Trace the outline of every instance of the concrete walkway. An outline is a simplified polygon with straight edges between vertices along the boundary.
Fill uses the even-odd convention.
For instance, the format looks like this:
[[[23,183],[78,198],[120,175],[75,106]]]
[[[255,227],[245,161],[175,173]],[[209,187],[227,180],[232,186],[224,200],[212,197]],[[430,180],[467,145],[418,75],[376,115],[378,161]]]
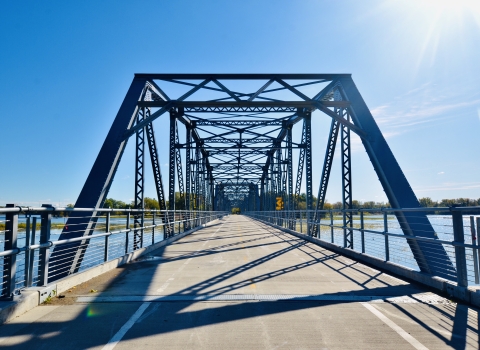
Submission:
[[[219,222],[154,252],[142,260],[122,267],[77,287],[45,306],[41,306],[0,327],[0,347],[8,349],[287,349],[459,349],[479,347],[477,310],[451,302],[420,287],[402,281],[243,216],[229,216]]]

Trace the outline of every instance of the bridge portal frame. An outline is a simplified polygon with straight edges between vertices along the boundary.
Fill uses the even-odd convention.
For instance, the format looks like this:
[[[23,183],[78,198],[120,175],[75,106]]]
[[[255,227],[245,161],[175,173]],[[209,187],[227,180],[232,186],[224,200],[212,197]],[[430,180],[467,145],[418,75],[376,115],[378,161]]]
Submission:
[[[240,159],[245,161],[243,165],[253,166],[259,163],[251,160],[256,156],[263,156],[266,161],[259,172],[253,175],[255,190],[248,186],[248,195],[258,195],[258,186],[261,185],[259,206],[267,210],[271,209],[275,195],[282,194],[284,180],[281,176],[282,161],[282,142],[287,142],[285,158],[290,162],[291,141],[287,134],[293,125],[303,120],[302,142],[296,145],[300,152],[295,191],[295,196],[300,190],[301,179],[305,174],[308,214],[312,208],[312,184],[311,113],[317,109],[332,118],[332,129],[325,157],[317,205],[317,209],[322,209],[324,201],[338,130],[342,131],[342,158],[350,162],[349,133],[353,132],[359,136],[390,203],[393,208],[420,208],[419,202],[353,81],[350,74],[135,74],[132,83],[75,204],[79,208],[96,208],[91,212],[85,213],[85,217],[70,218],[67,224],[79,227],[76,237],[85,237],[85,241],[72,243],[71,255],[59,257],[54,249],[51,259],[64,259],[66,268],[54,277],[59,278],[79,270],[85,250],[85,243],[93,232],[96,214],[103,206],[128,140],[133,135],[142,135],[143,130],[151,128],[153,121],[168,112],[170,116],[169,208],[174,208],[175,182],[179,183],[181,200],[190,199],[190,194],[184,191],[177,120],[191,130],[192,142],[195,142],[195,160],[187,166],[195,165],[195,174],[186,181],[195,181],[195,195],[198,205],[202,194],[203,206],[213,207],[217,210],[226,203],[224,193],[226,183],[234,183],[232,177],[221,178],[211,160],[219,152],[224,155],[238,154],[237,169],[240,169]],[[453,265],[446,269],[435,261],[449,261],[448,255],[441,246],[432,251],[431,247],[410,239],[409,244],[421,271],[448,278],[455,272]],[[437,238],[425,212],[412,214],[399,211],[396,215],[405,235]],[[224,139],[221,134],[212,135],[210,139],[202,135],[199,128],[209,126],[229,128],[239,133],[237,147],[209,147],[206,141]],[[248,138],[242,138],[244,133],[256,127],[268,127],[279,126],[279,133],[276,137],[268,133],[252,133],[253,138],[263,138],[271,140],[270,145],[256,147],[245,143]],[[266,81],[258,90],[247,92],[230,90],[225,82],[239,80]],[[162,81],[186,85],[190,89],[174,101],[158,86],[157,81]],[[262,118],[242,120],[191,118],[192,113],[218,113],[225,116],[236,115],[258,115]],[[349,164],[343,171],[344,185],[344,207],[349,208],[345,201],[351,200],[351,168]],[[210,100],[192,100],[190,97],[203,90],[222,92],[227,97]],[[326,84],[315,96],[310,97],[301,92],[300,87],[320,83]],[[283,100],[268,98],[265,94],[279,91],[290,93],[295,99]],[[313,218],[307,217],[309,235],[315,235],[315,222],[321,218],[315,214]],[[271,113],[293,113],[288,118],[263,118]],[[290,183],[291,163],[288,167],[288,200],[292,194],[293,187]],[[237,187],[245,186],[246,179],[237,172]],[[136,205],[143,205],[143,193],[136,191]],[[150,154],[155,153],[155,143],[149,142]],[[69,232],[62,232],[60,239],[67,237],[73,238]],[[136,188],[140,190],[142,173],[137,182]],[[163,189],[156,187],[161,201]],[[351,239],[346,232],[346,244]],[[229,161],[219,165],[233,165]],[[137,168],[141,159],[137,155]],[[305,81],[298,84],[292,81]],[[335,100],[334,95],[342,97]],[[211,202],[206,204],[207,196]]]

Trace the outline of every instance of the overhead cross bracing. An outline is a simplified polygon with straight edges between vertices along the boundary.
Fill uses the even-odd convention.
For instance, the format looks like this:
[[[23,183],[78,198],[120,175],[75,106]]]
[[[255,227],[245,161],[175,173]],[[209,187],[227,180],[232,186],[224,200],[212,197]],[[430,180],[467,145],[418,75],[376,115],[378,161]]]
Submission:
[[[331,78],[320,75],[284,75],[277,77],[270,77],[264,81],[263,76],[257,76],[252,80],[258,88],[248,91],[230,88],[239,80],[239,76],[221,75],[210,79],[197,75],[185,77],[189,80],[174,79],[168,76],[153,80],[152,101],[139,102],[139,105],[152,108],[152,115],[166,107],[182,111],[183,116],[179,120],[197,136],[175,146],[189,153],[192,147],[201,147],[210,167],[206,171],[211,173],[215,185],[228,183],[243,187],[246,180],[251,185],[259,186],[263,182],[272,180],[268,173],[269,164],[280,160],[282,164],[277,164],[275,172],[280,173],[282,167],[292,167],[291,149],[303,149],[307,147],[304,142],[286,141],[287,131],[303,119],[304,110],[317,109],[316,104],[322,104],[326,108],[346,107],[349,103],[332,101],[332,93],[322,94],[315,94],[309,97],[300,91],[300,87],[326,85],[332,82]],[[188,86],[192,89],[174,100],[168,96],[165,89],[161,87],[162,82]],[[214,91],[217,95],[206,100],[195,100],[195,96],[203,90]],[[263,206],[272,206],[271,199],[262,198]],[[199,82],[191,82],[192,78],[200,78]],[[281,186],[284,180],[280,179],[276,187]],[[276,154],[274,162],[269,159]],[[192,164],[186,164],[187,170]]]
[[[151,154],[155,155],[158,142],[152,142],[153,122],[160,118],[169,125],[168,150],[168,189],[164,192],[157,158],[153,164],[158,198],[168,199],[168,209],[173,210],[228,210],[232,207],[239,207],[245,210],[292,210],[297,208],[300,192],[305,192],[307,233],[316,236],[320,219],[315,210],[322,209],[330,176],[331,165],[336,145],[340,142],[342,162],[342,185],[344,208],[349,210],[355,193],[354,171],[352,171],[350,135],[355,134],[359,136],[390,203],[393,208],[419,208],[418,201],[364,101],[349,74],[136,74],[128,92],[75,206],[86,208],[102,208],[127,142],[131,136],[136,135],[137,141],[135,205],[139,207],[143,206],[144,146],[148,145]],[[408,242],[422,271],[448,277],[451,272],[437,266],[436,261],[450,259],[442,248],[433,252],[419,240]],[[397,213],[404,235],[437,238],[425,214]],[[331,117],[332,125],[326,152],[312,149],[312,138],[318,137],[318,130],[312,130],[312,119],[320,115]],[[351,216],[347,211],[344,215],[345,236],[344,243],[347,248],[353,246],[351,223]],[[84,253],[73,250],[72,257],[61,258],[72,261],[70,271],[78,270]],[[323,162],[323,173],[318,184],[313,183],[313,160]],[[88,236],[92,231],[91,225],[79,229],[79,235]],[[313,201],[313,189],[319,188],[316,207]],[[145,129],[148,142],[144,142]],[[166,215],[166,220],[175,219]],[[135,242],[141,247],[142,241]]]

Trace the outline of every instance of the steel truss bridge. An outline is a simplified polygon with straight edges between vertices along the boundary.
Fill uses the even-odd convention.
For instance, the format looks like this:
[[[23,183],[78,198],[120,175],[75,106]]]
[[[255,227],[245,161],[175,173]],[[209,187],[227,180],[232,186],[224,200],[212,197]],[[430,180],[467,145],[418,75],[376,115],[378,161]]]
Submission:
[[[85,221],[86,217],[95,218],[102,209],[127,143],[132,138],[135,145],[135,166],[134,199],[135,209],[143,209],[146,166],[146,149],[148,148],[160,209],[165,211],[163,221],[168,223],[176,220],[171,213],[176,210],[197,211],[226,211],[236,206],[246,211],[275,211],[280,196],[284,212],[292,212],[298,208],[298,199],[303,188],[306,192],[307,234],[314,237],[318,236],[321,216],[317,210],[323,209],[336,147],[340,153],[343,206],[344,247],[353,249],[352,174],[351,133],[359,136],[392,208],[419,208],[419,202],[358,90],[349,74],[136,74],[75,205],[76,208],[95,208],[68,218],[67,227],[77,227],[74,233],[63,230],[60,240],[85,237],[84,241],[72,241],[67,250],[53,250],[50,262],[61,261],[65,263],[55,278],[60,278],[78,271],[85,253],[89,235],[93,233],[95,219]],[[457,274],[442,245],[428,245],[421,240],[411,238],[406,240],[422,272],[447,278]],[[436,234],[424,212],[399,211],[395,213],[405,236],[437,239]],[[331,119],[328,141],[321,153],[312,154],[312,137],[316,137],[316,130],[312,130],[312,118],[323,114]],[[169,140],[155,139],[154,121],[160,118],[169,125]],[[169,148],[168,174],[161,174],[159,147]],[[319,184],[313,184],[312,162],[323,157],[323,165]],[[144,214],[134,214],[134,227],[144,227]],[[134,234],[134,249],[141,245],[140,229]],[[318,188],[317,202],[313,204],[313,192]],[[166,225],[167,238],[173,231],[173,227]],[[286,216],[289,225],[295,226],[295,220]],[[165,175],[169,185],[164,186]],[[174,200],[177,192],[180,199]]]

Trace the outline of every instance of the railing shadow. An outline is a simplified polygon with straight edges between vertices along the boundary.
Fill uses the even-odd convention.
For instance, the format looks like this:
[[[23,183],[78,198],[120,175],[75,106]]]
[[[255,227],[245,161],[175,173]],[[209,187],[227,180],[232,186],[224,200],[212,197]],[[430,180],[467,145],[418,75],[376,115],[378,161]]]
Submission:
[[[147,290],[153,278],[164,263],[197,258],[208,255],[252,248],[268,244],[277,249],[249,262],[244,263],[199,282],[195,283],[166,296],[178,295],[189,296],[229,294],[253,283],[258,283],[314,266],[325,266],[341,275],[357,285],[360,290],[350,291],[339,291],[333,294],[338,297],[354,295],[410,295],[419,290],[416,286],[409,284],[399,286],[382,279],[380,274],[374,272],[370,274],[336,254],[270,227],[257,224],[257,228],[251,231],[263,232],[264,238],[247,239],[232,243],[227,242],[232,238],[232,232],[225,227],[212,242],[217,245],[202,252],[188,250],[187,240],[171,244],[185,246],[184,251],[177,252],[177,256],[167,257],[169,247],[164,247],[152,253],[153,256],[165,258],[157,260],[148,260],[127,265],[124,272],[112,281],[107,287],[105,293],[100,293],[95,297],[99,301],[112,288],[126,287],[135,274],[141,273]],[[9,323],[0,327],[0,337],[9,336],[15,341],[9,345],[0,344],[4,349],[88,348],[104,346],[138,309],[143,302],[104,303],[94,302],[87,305],[77,304],[63,307],[62,312],[53,312],[35,323]],[[248,319],[271,315],[278,315],[308,309],[319,310],[324,307],[337,304],[355,302],[347,298],[343,301],[320,301],[298,300],[271,302],[264,301],[215,304],[201,307],[197,301],[157,302],[148,302],[142,315],[135,323],[132,330],[125,334],[123,341],[133,340],[163,334],[175,335],[178,331]],[[442,333],[429,326],[400,305],[392,304],[396,308],[446,344],[457,349],[464,348],[467,344],[466,334],[468,329],[475,331],[469,324],[465,305],[452,305],[449,313],[438,307],[431,305],[435,312],[443,313],[446,319],[455,314],[451,321],[453,338],[449,339]],[[229,279],[240,276],[290,252],[301,252],[308,260],[224,285]],[[200,236],[206,234],[206,230],[201,230],[190,236],[192,245],[206,240]],[[367,285],[373,281],[382,285],[371,288]],[[362,276],[361,281],[355,279],[348,272]],[[274,242],[256,243],[267,238],[275,240]],[[221,236],[228,241],[223,244]],[[239,249],[240,243],[247,246]]]

